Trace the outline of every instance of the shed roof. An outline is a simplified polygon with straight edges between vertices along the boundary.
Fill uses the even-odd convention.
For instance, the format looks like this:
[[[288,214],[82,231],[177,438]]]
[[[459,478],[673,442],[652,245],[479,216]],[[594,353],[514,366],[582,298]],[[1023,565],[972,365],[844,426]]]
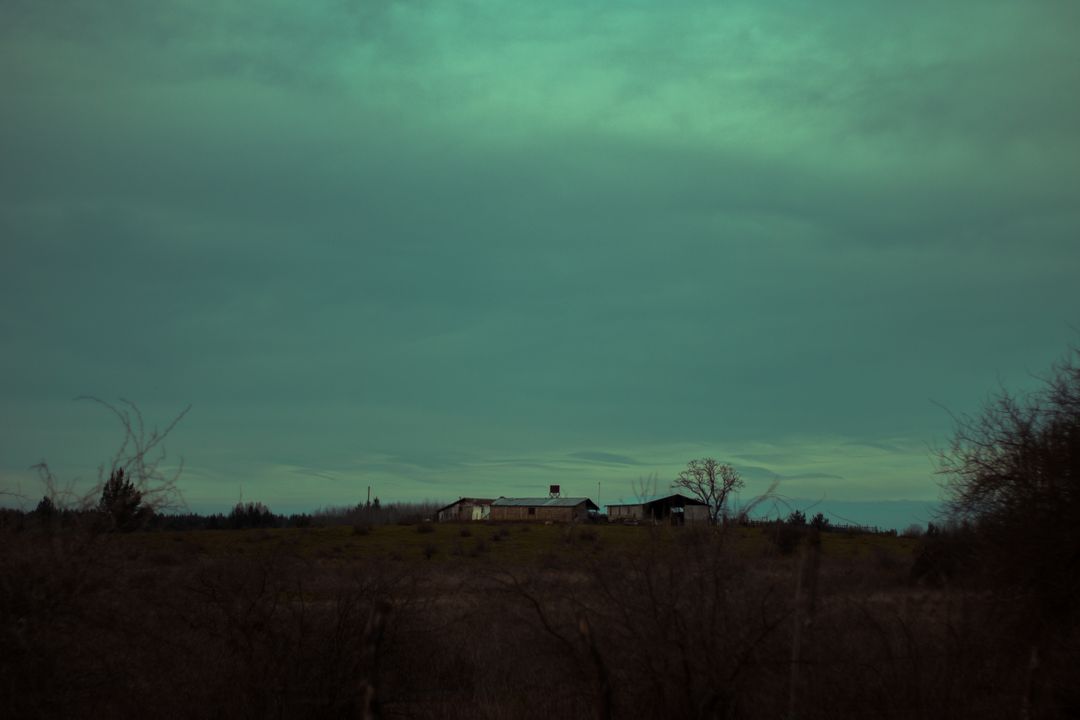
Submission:
[[[588,498],[581,497],[575,498],[508,498],[502,497],[491,502],[493,506],[509,507],[513,506],[520,507],[575,507],[583,503],[587,503],[593,507],[598,507]]]
[[[663,495],[648,496],[635,502],[608,503],[606,507],[619,506],[631,506],[646,505],[661,501],[677,498],[681,498],[685,504],[698,505],[706,505],[706,503],[698,499],[687,496],[681,493],[672,493]]]
[[[470,502],[479,505],[489,505],[493,503],[492,499],[463,497],[441,508],[437,512],[441,512],[464,502]]]

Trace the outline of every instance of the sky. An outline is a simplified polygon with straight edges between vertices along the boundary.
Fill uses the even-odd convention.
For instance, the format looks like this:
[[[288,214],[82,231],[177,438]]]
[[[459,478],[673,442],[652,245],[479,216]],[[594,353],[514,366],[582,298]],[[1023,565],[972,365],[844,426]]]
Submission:
[[[947,442],[956,414],[975,412],[996,388],[1026,388],[1078,338],[1080,286],[1080,6],[1070,0],[921,2],[756,0],[743,2],[551,0],[543,3],[460,1],[43,2],[8,0],[0,6],[0,486],[1,502],[33,504],[42,492],[31,466],[45,458],[60,479],[90,485],[123,436],[113,416],[84,396],[135,402],[150,424],[162,425],[192,406],[168,438],[166,466],[184,460],[180,488],[193,511],[224,511],[242,497],[284,512],[354,504],[371,491],[385,501],[545,495],[549,483],[604,503],[633,497],[642,477],[667,484],[691,458],[716,457],[746,477],[745,500],[779,479],[779,492],[796,504],[825,503],[866,523],[925,522],[941,490],[933,452]]]

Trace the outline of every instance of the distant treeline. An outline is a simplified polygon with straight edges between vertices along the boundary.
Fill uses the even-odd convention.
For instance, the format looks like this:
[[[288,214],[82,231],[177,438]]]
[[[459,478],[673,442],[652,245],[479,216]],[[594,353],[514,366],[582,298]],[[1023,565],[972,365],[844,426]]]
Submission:
[[[899,533],[894,529],[888,529],[875,526],[846,523],[834,523],[821,512],[808,519],[802,511],[794,510],[785,518],[765,518],[743,519],[740,524],[752,527],[766,528],[784,525],[799,528],[803,527],[812,528],[820,532],[832,532],[852,534],[866,534],[895,536]],[[918,536],[923,532],[920,525],[913,525],[903,532],[905,536]]]
[[[442,504],[435,502],[400,502],[383,504],[376,498],[371,502],[348,506],[322,508],[309,513],[276,513],[264,503],[255,501],[236,504],[229,513],[159,512],[146,514],[138,524],[129,526],[126,530],[161,531],[216,530],[259,528],[294,528],[344,526],[365,527],[396,524],[409,525],[433,519]],[[43,526],[68,527],[101,521],[101,508],[60,508],[44,497],[34,511],[0,508],[0,527],[17,529],[29,526]],[[752,527],[767,528],[813,529],[818,531],[854,534],[897,535],[896,530],[862,525],[833,523],[820,512],[808,519],[803,512],[796,510],[783,519],[741,519],[740,524]],[[924,532],[921,526],[914,525],[901,534],[916,538]]]
[[[383,503],[377,498],[371,502],[349,507],[327,507],[308,513],[277,514],[262,502],[237,503],[229,513],[159,512],[146,515],[138,525],[126,529],[131,530],[156,531],[220,530],[256,528],[289,528],[347,526],[369,526],[396,524],[415,524],[431,517],[441,505],[433,502],[403,503]],[[46,497],[32,511],[4,508],[0,508],[0,527],[16,530],[33,527],[48,527],[65,528],[105,523],[106,519],[99,508],[80,509],[60,508]]]

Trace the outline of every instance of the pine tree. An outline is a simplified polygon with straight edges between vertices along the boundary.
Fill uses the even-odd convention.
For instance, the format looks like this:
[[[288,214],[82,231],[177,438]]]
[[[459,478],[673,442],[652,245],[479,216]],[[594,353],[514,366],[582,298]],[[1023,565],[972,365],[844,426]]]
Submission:
[[[34,512],[41,518],[46,519],[50,518],[55,515],[57,510],[55,504],[50,497],[46,494],[38,504]]]
[[[120,531],[129,531],[138,527],[149,515],[150,511],[142,502],[142,494],[125,474],[123,468],[113,469],[103,488],[98,510],[107,518],[112,529]]]

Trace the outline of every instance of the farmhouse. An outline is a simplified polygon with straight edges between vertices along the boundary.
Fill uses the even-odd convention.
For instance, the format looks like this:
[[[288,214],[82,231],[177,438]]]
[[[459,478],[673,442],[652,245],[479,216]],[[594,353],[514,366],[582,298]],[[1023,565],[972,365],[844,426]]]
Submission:
[[[569,498],[559,497],[537,498],[509,498],[501,497],[491,502],[491,520],[572,522],[589,520],[591,514],[598,511],[599,507],[588,498]]]
[[[492,499],[476,498],[462,498],[437,511],[435,519],[439,522],[450,522],[484,520],[489,519]]]
[[[676,493],[669,495],[645,499],[633,504],[608,504],[608,517],[611,522],[646,522],[676,525],[705,523],[709,522],[709,508],[707,504],[699,500]]]

